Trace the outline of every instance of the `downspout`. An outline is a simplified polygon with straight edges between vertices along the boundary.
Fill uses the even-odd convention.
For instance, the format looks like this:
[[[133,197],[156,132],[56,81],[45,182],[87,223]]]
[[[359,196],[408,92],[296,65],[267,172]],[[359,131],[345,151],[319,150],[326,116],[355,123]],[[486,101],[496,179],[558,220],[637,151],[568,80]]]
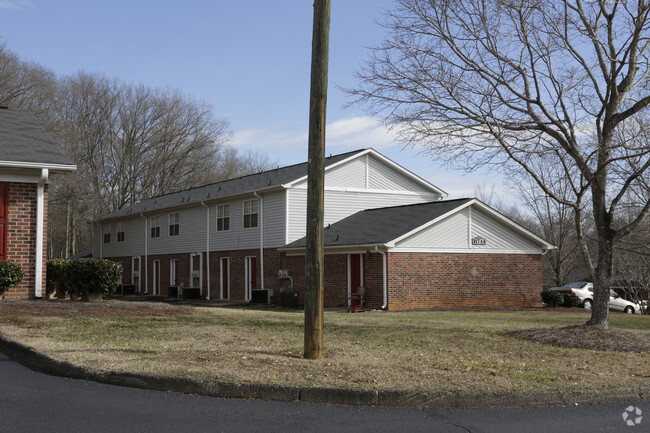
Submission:
[[[36,234],[35,268],[35,298],[42,298],[43,256],[43,250],[44,238],[43,234],[44,226],[44,203],[45,185],[48,180],[49,174],[49,169],[41,168],[41,175],[37,185]]]
[[[387,278],[387,256],[385,252],[379,250],[378,246],[375,246],[375,251],[382,255],[382,262],[383,284],[383,304],[381,308],[382,310],[386,310],[388,306],[388,301]]]
[[[206,250],[207,272],[207,295],[206,300],[210,300],[211,287],[210,280],[210,224],[210,220],[209,205],[206,205],[202,200],[201,204],[205,207],[207,212],[206,215]]]
[[[140,215],[144,220],[144,230],[145,248],[144,252],[145,262],[145,287],[144,294],[148,294],[148,240],[147,221],[147,217],[140,213]],[[140,277],[140,281],[142,281],[141,275]]]
[[[258,198],[260,202],[259,210],[260,216],[259,220],[260,228],[260,261],[261,289],[265,289],[264,278],[264,227],[263,197],[256,192],[254,192],[254,196]]]

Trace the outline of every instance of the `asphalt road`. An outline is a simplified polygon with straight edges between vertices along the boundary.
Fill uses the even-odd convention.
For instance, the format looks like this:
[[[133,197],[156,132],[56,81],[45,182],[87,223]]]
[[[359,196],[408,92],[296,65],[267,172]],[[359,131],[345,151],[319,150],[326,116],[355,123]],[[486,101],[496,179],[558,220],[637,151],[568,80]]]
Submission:
[[[288,403],[223,399],[119,387],[46,375],[29,369],[0,354],[0,432],[45,432],[49,433],[100,432],[304,432],[496,432],[500,433],[555,432],[650,432],[650,401],[601,405],[551,408],[509,408],[453,409],[366,407],[301,403]],[[629,405],[642,411],[640,423],[629,427],[621,416]],[[634,414],[627,419],[634,422],[639,416],[634,409]]]

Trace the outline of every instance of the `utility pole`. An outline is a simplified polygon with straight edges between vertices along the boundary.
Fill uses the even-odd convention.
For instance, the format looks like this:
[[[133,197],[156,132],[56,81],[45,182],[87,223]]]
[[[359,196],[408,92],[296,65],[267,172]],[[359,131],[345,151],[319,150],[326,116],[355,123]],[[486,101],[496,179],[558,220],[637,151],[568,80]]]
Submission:
[[[326,122],[330,12],[331,0],[314,0],[314,12],[312,50],[308,158],[307,215],[305,261],[306,265],[305,276],[306,285],[305,294],[304,355],[306,359],[322,359],[324,319],[323,315],[324,293],[324,247],[323,243],[324,205],[325,128]]]

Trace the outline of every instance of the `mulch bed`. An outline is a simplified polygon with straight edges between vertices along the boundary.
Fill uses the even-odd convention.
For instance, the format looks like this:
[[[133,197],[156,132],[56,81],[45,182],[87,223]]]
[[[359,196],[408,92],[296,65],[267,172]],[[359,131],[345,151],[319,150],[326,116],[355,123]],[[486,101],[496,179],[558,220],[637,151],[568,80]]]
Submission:
[[[638,333],[613,329],[604,329],[595,326],[579,325],[577,326],[527,329],[523,330],[511,331],[505,334],[514,337],[534,341],[540,343],[563,347],[610,351],[632,352],[641,353],[650,352],[650,333]]]

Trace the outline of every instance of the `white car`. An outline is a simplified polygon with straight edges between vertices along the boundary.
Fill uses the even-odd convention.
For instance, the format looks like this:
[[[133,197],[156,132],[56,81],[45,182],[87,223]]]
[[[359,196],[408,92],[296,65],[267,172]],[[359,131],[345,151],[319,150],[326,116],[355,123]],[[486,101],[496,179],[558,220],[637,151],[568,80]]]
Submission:
[[[584,309],[591,309],[593,305],[593,283],[587,282],[573,282],[560,287],[551,288],[551,290],[571,293],[577,296],[580,300]],[[621,311],[630,314],[641,313],[640,305],[623,299],[612,290],[610,290],[609,309]]]

